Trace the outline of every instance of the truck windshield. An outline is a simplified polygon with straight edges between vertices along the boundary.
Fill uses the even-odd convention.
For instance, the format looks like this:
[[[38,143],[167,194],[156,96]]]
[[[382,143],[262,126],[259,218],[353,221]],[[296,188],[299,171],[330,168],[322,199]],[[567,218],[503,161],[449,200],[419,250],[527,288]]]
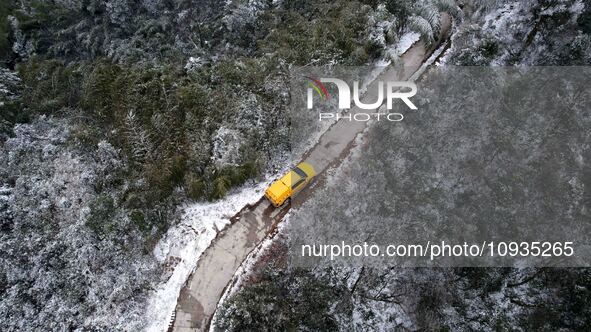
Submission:
[[[303,182],[304,182],[305,178],[301,178],[301,179],[293,184],[291,188],[292,190],[296,188]]]
[[[307,178],[307,174],[302,170],[298,167],[296,167],[292,170],[297,174],[303,179]]]

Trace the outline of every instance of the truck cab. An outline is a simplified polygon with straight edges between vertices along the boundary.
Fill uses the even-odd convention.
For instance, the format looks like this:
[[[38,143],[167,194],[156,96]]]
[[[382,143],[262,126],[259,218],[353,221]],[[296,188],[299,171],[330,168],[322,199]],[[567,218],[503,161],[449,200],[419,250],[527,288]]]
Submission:
[[[265,197],[276,207],[283,205],[285,201],[292,197],[303,188],[312,180],[316,173],[312,165],[303,161],[278,180],[272,183],[270,187],[265,190]]]

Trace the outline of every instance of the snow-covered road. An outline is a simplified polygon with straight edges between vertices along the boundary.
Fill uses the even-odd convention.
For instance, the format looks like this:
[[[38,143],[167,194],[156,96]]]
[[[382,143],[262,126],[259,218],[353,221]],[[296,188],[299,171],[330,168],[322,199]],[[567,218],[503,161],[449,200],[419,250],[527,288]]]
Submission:
[[[160,284],[151,296],[146,311],[146,321],[149,322],[148,331],[165,331],[170,321],[171,315],[175,308],[178,296],[182,287],[194,269],[200,256],[211,243],[219,232],[230,223],[230,217],[236,214],[244,206],[255,203],[259,199],[268,183],[264,182],[256,185],[246,186],[229,194],[225,199],[211,203],[196,203],[184,207],[184,212],[181,218],[181,223],[171,228],[154,249],[154,254],[157,259],[171,269],[172,273],[166,282]]]
[[[206,329],[222,295],[226,287],[243,261],[253,249],[257,247],[273,227],[287,211],[288,207],[281,209],[275,209],[265,200],[260,199],[269,181],[245,187],[230,194],[226,199],[214,203],[190,205],[185,208],[181,223],[169,231],[156,247],[154,254],[162,263],[170,268],[172,272],[167,281],[158,286],[150,300],[146,313],[146,317],[150,324],[147,331],[163,331],[167,329],[172,313],[175,312],[174,331],[190,331]],[[360,123],[359,128],[352,128],[350,121],[346,126],[337,122],[322,135],[317,143],[306,155],[306,160],[312,162],[321,171],[347,154],[355,138],[365,127],[365,123]],[[410,34],[399,41],[404,44],[396,46],[394,52],[404,52],[400,59],[405,69],[403,75],[398,71],[386,69],[375,74],[381,80],[408,78],[420,69],[423,63],[435,50],[437,45],[427,48],[414,34]],[[447,15],[442,15],[442,40],[446,38],[451,26],[451,18]]]

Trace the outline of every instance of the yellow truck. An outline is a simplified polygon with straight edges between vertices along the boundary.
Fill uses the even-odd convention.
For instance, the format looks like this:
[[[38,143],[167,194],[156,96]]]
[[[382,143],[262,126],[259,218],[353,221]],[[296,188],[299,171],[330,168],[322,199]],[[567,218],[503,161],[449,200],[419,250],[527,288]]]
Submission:
[[[281,206],[286,200],[290,198],[306,186],[313,178],[316,174],[313,166],[306,162],[302,162],[281,178],[273,183],[271,185],[265,192],[265,197],[276,207]]]

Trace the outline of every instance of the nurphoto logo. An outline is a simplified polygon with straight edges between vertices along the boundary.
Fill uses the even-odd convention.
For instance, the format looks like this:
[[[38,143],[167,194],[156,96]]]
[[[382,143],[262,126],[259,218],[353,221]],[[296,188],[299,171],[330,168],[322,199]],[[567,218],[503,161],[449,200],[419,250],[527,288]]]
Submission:
[[[359,81],[354,81],[352,91],[347,83],[343,80],[336,78],[324,78],[316,79],[312,77],[306,76],[304,77],[309,80],[307,92],[307,109],[314,109],[314,92],[323,101],[331,100],[331,96],[323,83],[332,83],[337,87],[338,107],[339,110],[347,110],[351,109],[351,93],[353,96],[353,102],[360,110],[372,110],[376,111],[384,104],[384,97],[386,100],[386,108],[388,111],[392,109],[394,99],[400,99],[410,110],[416,110],[417,108],[410,99],[417,93],[417,87],[414,82],[402,81],[387,81],[389,82],[378,81],[377,96],[376,101],[369,103],[365,103],[360,100],[360,85]],[[319,112],[319,121],[326,119],[347,119],[350,121],[368,121],[373,117],[379,121],[384,118],[390,121],[401,121],[403,117],[402,113],[378,113],[354,112],[346,114],[341,114],[341,112]]]

